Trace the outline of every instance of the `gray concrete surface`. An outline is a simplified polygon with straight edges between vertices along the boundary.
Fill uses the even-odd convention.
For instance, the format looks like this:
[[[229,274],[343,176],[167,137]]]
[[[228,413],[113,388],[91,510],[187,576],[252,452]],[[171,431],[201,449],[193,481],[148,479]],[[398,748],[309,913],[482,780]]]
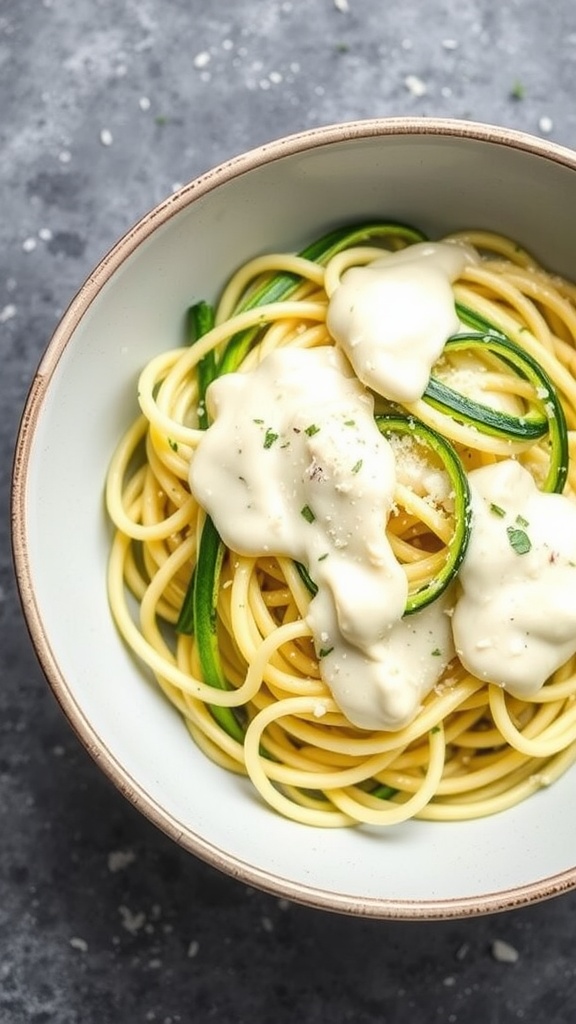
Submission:
[[[9,555],[8,500],[11,457],[21,406],[38,359],[63,309],[90,269],[127,227],[181,182],[258,143],[308,126],[361,117],[408,114],[457,116],[514,126],[576,148],[576,7],[573,0],[404,0],[308,0],[0,0],[0,394],[0,483],[2,494],[0,541],[0,1020],[4,1024],[131,1024],[217,1021],[221,1024],[427,1022],[567,1022],[576,1019],[576,893],[517,912],[460,922],[405,924],[342,918],[279,902],[213,871],[172,844],[143,819],[104,780],[61,716],[36,663],[19,610]],[[514,963],[497,959],[496,940],[510,943],[517,955]]]

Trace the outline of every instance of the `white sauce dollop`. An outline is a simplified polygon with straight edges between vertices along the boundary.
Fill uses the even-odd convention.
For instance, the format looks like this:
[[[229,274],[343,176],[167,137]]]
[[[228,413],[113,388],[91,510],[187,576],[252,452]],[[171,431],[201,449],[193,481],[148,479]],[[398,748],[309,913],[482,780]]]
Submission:
[[[466,669],[480,678],[500,685],[516,697],[527,698],[537,693],[549,676],[576,652],[576,503],[563,495],[539,492],[530,473],[516,461],[508,460],[469,473],[472,496],[472,525],[470,543],[459,574],[462,591],[452,616],[452,628],[457,652]]]
[[[459,331],[460,323],[456,313],[452,283],[462,272],[467,264],[479,258],[470,247],[453,243],[419,243],[377,259],[366,266],[349,268],[343,275],[329,302],[327,324],[330,333],[349,359],[359,379],[379,394],[393,401],[410,403],[421,397],[427,386],[431,369],[442,353],[447,337]]]
[[[453,605],[453,593],[442,596],[420,611],[393,622],[384,639],[364,649],[342,641],[335,643],[333,652],[320,662],[322,678],[330,688],[335,699],[348,719],[360,728],[396,730],[408,724],[415,716],[424,698],[436,685],[455,653],[449,616]],[[318,597],[311,603],[308,621],[314,631]],[[329,637],[337,637],[337,624],[333,622]]]
[[[202,436],[190,467],[190,490],[213,519],[226,545],[238,553],[255,556],[269,553],[291,557],[304,563],[318,588],[307,615],[323,676],[344,714],[360,728],[398,729],[413,718],[424,695],[435,685],[453,653],[448,620],[443,602],[402,622],[407,594],[407,579],[386,538],[385,527],[392,506],[396,475],[393,451],[374,423],[372,398],[352,373],[344,356],[331,346],[312,349],[284,348],[271,353],[253,372],[227,374],[212,383],[206,399],[213,423]]]

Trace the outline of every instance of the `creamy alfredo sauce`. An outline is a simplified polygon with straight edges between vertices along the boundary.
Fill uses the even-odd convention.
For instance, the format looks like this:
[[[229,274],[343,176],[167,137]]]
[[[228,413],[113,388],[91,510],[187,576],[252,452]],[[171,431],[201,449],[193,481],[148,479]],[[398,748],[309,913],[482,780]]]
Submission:
[[[377,393],[393,401],[410,403],[421,397],[428,383],[431,368],[442,353],[447,338],[459,330],[460,324],[456,312],[451,284],[462,272],[468,263],[477,261],[478,257],[469,246],[450,243],[418,243],[396,253],[390,253],[371,262],[368,266],[351,268],[343,274],[341,283],[330,299],[327,316],[327,325],[336,342],[346,354],[360,380]]]
[[[523,698],[533,696],[551,674],[576,652],[576,503],[562,495],[539,492],[529,471],[513,460],[507,460],[469,473],[472,498],[472,526],[470,542],[459,576],[462,592],[454,610],[452,624],[457,653],[466,668],[480,678],[502,685],[514,695]]]
[[[269,552],[303,561],[318,588],[307,615],[323,677],[347,718],[361,728],[395,729],[412,719],[423,697],[436,683],[453,654],[449,622],[443,601],[403,621],[407,592],[407,577],[391,551],[384,530],[392,504],[396,476],[393,452],[373,421],[373,401],[338,350],[327,346],[310,350],[287,348],[272,353],[252,372],[225,375],[213,382],[208,393],[208,407],[213,423],[201,440],[191,464],[190,483],[193,494],[213,519],[226,545],[238,553],[256,556]]]

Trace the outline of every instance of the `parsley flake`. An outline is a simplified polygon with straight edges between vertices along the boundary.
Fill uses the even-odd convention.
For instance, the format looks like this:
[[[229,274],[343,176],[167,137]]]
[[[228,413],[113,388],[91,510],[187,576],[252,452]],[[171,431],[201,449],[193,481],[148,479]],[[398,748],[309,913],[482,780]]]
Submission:
[[[264,440],[264,448],[269,449],[279,437],[278,433],[275,433],[271,428],[267,428]]]
[[[177,452],[178,450],[178,443],[170,438],[167,438],[168,444],[172,450],[172,451]]]
[[[324,560],[328,557],[329,553],[330,552],[326,552],[319,556],[318,559],[319,562]]]
[[[513,84],[510,90],[510,98],[516,101],[520,101],[525,98],[526,91],[524,84],[520,80],[516,80]]]
[[[309,505],[305,505],[301,510],[301,514],[305,520],[309,523],[313,523],[315,521],[316,517]]]
[[[519,555],[527,553],[531,550],[532,545],[528,536],[524,530],[509,526],[507,529],[507,533],[511,547]]]
[[[494,503],[490,503],[490,511],[501,518],[505,516],[505,510],[500,506]]]
[[[440,648],[437,648],[431,652],[432,656],[438,657],[436,656],[441,656],[442,653]]]
[[[518,515],[515,521],[518,526],[523,527],[528,527],[529,523],[528,522],[525,518],[520,515]]]
[[[307,436],[313,436],[319,432],[321,428],[313,423],[304,429]]]
[[[326,657],[335,649],[332,645],[331,647],[327,648],[321,648],[318,652],[318,658],[322,659]]]
[[[352,472],[353,474],[357,474],[361,468],[363,463],[363,459],[359,459],[352,468]]]

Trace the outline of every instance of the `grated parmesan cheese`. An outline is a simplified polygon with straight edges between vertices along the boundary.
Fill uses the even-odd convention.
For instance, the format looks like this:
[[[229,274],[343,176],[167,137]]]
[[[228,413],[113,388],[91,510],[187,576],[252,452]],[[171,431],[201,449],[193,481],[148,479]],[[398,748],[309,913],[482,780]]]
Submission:
[[[494,959],[501,963],[511,964],[516,963],[519,959],[519,953],[517,949],[506,941],[499,939],[497,939],[492,942],[491,949],[491,953]]]

